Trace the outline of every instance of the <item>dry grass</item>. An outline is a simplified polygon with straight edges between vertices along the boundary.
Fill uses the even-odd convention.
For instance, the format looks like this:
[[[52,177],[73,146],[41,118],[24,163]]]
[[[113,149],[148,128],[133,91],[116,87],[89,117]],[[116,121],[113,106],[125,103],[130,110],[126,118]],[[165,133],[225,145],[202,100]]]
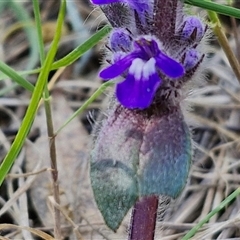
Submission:
[[[192,112],[187,114],[187,119],[193,130],[193,136],[195,148],[194,160],[188,185],[181,197],[170,205],[165,214],[163,222],[161,217],[157,225],[156,239],[179,239],[200,220],[232,192],[239,187],[240,179],[240,144],[239,139],[240,127],[240,86],[232,71],[224,54],[214,40],[211,46],[214,52],[209,60],[205,63],[207,80],[205,84],[192,92],[187,101],[192,107]],[[40,107],[38,115],[25,145],[0,191],[0,223],[1,239],[35,239],[34,235],[40,235],[43,231],[51,235],[53,226],[51,211],[54,204],[49,178],[50,172],[44,111]],[[94,202],[89,182],[87,157],[89,150],[90,131],[92,126],[89,121],[93,123],[100,109],[106,109],[105,95],[92,104],[91,108],[70,124],[57,138],[57,154],[59,166],[59,176],[61,196],[62,228],[65,239],[126,239],[129,215],[116,234],[107,229]],[[56,129],[87,99],[100,84],[96,76],[99,67],[100,47],[98,46],[91,51],[85,58],[66,68],[60,76],[52,78],[53,115]],[[0,14],[2,47],[1,59],[16,69],[23,70],[28,66],[30,57],[29,44],[24,33],[10,8]],[[20,88],[15,88],[0,97],[0,158],[2,159],[10,147],[11,142],[19,127],[29,101],[30,94]],[[195,235],[194,239],[240,239],[240,196],[216,215]],[[84,1],[75,1],[80,20],[87,19],[82,30],[76,29],[78,19],[73,20],[68,16],[68,22],[65,26],[58,57],[63,56],[96,30],[103,18],[97,11],[93,11]],[[59,1],[41,1],[42,16],[45,34],[46,48],[54,33],[54,22],[57,12]],[[227,29],[230,44],[238,56],[240,46],[233,34],[240,31],[230,25]],[[13,87],[13,82],[9,79],[4,79],[0,84],[1,90]],[[32,9],[30,0],[23,3],[30,16],[32,16]],[[36,79],[36,75],[26,77],[33,83]],[[44,235],[43,239],[52,239],[49,235]],[[39,66],[37,60],[33,67]]]

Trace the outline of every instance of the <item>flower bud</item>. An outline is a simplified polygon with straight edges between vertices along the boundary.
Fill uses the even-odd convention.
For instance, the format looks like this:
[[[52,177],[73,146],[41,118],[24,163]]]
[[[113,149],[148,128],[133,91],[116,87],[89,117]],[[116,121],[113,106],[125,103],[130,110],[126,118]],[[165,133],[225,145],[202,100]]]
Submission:
[[[193,68],[198,64],[199,64],[200,59],[201,61],[202,55],[197,50],[193,48],[194,49],[190,49],[185,53],[184,64],[183,64],[186,71],[187,71]]]
[[[184,23],[181,31],[181,35],[182,39],[187,40],[191,40],[195,42],[200,42],[203,37],[205,33],[205,27],[201,20],[198,18],[194,16],[189,16],[185,17]]]
[[[110,36],[110,45],[111,49],[115,52],[127,52],[131,51],[132,45],[131,37],[129,35],[126,30],[122,29],[118,28],[120,29],[115,29]]]

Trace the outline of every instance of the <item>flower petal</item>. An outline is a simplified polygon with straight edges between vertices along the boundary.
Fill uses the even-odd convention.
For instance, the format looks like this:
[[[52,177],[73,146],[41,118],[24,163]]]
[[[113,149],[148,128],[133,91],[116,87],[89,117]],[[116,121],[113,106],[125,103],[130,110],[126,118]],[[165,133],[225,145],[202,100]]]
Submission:
[[[155,73],[153,75],[147,76],[150,78],[146,79],[143,76],[141,79],[137,80],[135,79],[134,75],[130,74],[127,76],[126,80],[122,82],[117,84],[116,91],[116,95],[118,100],[121,104],[127,108],[133,109],[136,108],[142,109],[146,108],[152,103],[155,93],[159,86],[161,82],[161,80],[158,75]]]
[[[160,70],[170,77],[175,78],[181,77],[184,73],[184,69],[182,65],[173,59],[162,53],[155,57],[156,63],[156,64]]]
[[[125,1],[117,0],[92,0],[90,1],[94,4],[100,5],[105,4],[109,4],[117,2],[123,2]]]
[[[122,74],[131,64],[133,59],[132,55],[128,55],[123,58],[117,61],[117,62],[110,66],[102,70],[99,74],[100,77],[104,79],[111,79],[116,77]]]
[[[94,4],[102,5],[103,4],[109,4],[117,2],[122,2],[128,4],[134,9],[138,11],[140,13],[142,13],[146,11],[149,11],[150,9],[151,4],[144,0],[92,0],[90,1]]]

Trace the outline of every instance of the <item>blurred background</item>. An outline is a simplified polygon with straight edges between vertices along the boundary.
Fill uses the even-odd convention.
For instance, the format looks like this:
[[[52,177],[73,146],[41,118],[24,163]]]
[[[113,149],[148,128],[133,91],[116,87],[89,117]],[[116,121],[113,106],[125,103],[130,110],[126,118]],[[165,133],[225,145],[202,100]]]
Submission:
[[[191,90],[185,102],[192,107],[186,115],[186,120],[191,128],[194,145],[194,159],[188,185],[180,198],[169,203],[164,215],[159,215],[155,240],[179,239],[240,185],[240,154],[239,150],[240,122],[240,88],[239,81],[235,76],[224,53],[215,39],[214,35],[210,35],[208,43],[209,53],[206,60],[202,65],[204,71],[199,88]],[[127,239],[130,212],[116,234],[106,227],[93,199],[88,172],[89,152],[91,148],[91,132],[99,114],[106,114],[111,88],[103,94],[82,114],[73,120],[56,138],[60,190],[62,231],[65,239]],[[47,132],[44,109],[39,105],[39,110],[30,133],[28,139],[0,190],[0,239],[41,239],[22,227],[12,227],[7,230],[2,226],[7,223],[41,230],[51,235],[53,233],[52,196]],[[25,71],[23,76],[34,85],[38,75],[31,72],[40,65],[32,1],[9,0],[0,2],[0,60],[20,72]],[[104,59],[104,49],[106,41],[102,41],[71,65],[59,71],[52,71],[49,77],[49,86],[51,90],[53,118],[56,131],[93,93],[102,83],[98,76],[98,71]],[[68,0],[67,5],[67,12],[56,60],[60,59],[85,41],[93,34],[108,23],[101,10],[92,6],[87,0]],[[0,160],[4,158],[18,130],[27,108],[31,94],[0,72]],[[240,239],[240,196],[212,218],[198,233],[193,239]],[[56,22],[60,0],[39,0],[41,12],[43,40],[47,51],[55,34]],[[233,18],[221,16],[221,20],[230,45],[240,60],[240,38],[239,21]],[[187,11],[204,17],[207,13],[199,8],[187,7]],[[236,1],[233,6],[240,7],[240,2]],[[223,4],[227,1],[214,1]]]

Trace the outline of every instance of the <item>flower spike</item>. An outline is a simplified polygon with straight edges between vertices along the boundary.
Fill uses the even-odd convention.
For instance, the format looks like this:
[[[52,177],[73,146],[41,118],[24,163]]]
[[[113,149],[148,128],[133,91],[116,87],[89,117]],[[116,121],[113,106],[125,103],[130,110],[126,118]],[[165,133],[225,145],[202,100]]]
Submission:
[[[182,111],[185,104],[181,104],[192,84],[188,86],[189,81],[194,83],[201,63],[205,55],[204,40],[207,27],[199,17],[187,15],[184,9],[184,1],[180,0],[91,0],[93,4],[99,4],[113,28],[107,47],[109,55],[107,59],[109,64],[99,74],[103,80],[116,79],[115,95],[111,100],[107,114],[103,116],[101,123],[95,130],[93,148],[91,152],[91,168],[90,173],[92,186],[96,202],[103,216],[106,223],[113,231],[117,230],[130,208],[138,205],[139,200],[165,196],[175,199],[180,195],[187,182],[192,160],[192,146],[191,133],[185,121]],[[131,235],[135,225],[139,229],[147,229],[145,220],[146,212],[133,207]],[[144,230],[145,234],[137,234],[133,239],[149,239],[149,232]],[[157,212],[157,205],[151,208]],[[154,230],[155,225],[154,220],[152,225]],[[145,205],[146,209],[151,205]]]

